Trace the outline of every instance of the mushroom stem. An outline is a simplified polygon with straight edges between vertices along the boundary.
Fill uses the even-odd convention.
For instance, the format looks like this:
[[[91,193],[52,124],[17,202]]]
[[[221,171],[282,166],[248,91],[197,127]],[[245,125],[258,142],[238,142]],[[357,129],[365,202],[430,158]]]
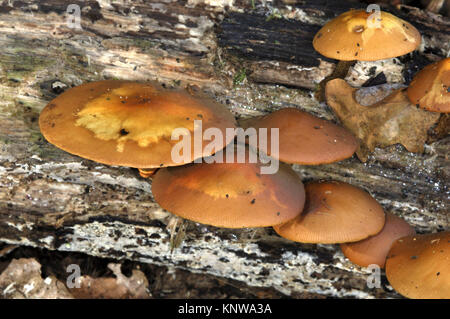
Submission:
[[[334,70],[331,74],[323,79],[319,84],[319,89],[316,93],[315,95],[316,99],[320,102],[325,102],[325,87],[328,82],[334,79],[338,78],[345,79],[348,73],[350,67],[354,65],[356,61],[357,60],[354,60],[350,61],[339,61]]]
[[[144,178],[148,178],[152,177],[155,173],[157,169],[158,168],[150,168],[146,169],[145,167],[144,169],[138,168],[140,176]]]
[[[426,10],[434,13],[438,13],[440,11],[444,4],[444,0],[433,0],[425,2],[425,4],[428,3],[426,6]],[[424,2],[423,0],[422,3]]]

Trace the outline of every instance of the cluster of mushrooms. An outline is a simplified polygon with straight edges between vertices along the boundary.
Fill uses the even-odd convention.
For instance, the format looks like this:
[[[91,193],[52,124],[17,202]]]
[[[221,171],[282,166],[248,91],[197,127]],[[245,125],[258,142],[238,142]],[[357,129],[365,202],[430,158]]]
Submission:
[[[372,21],[371,13],[361,10],[352,10],[342,14],[322,27],[313,39],[313,45],[316,51],[329,58],[340,60],[337,66],[345,61],[375,61],[398,57],[416,50],[421,45],[421,36],[418,30],[409,23],[389,13],[381,11],[376,21]],[[450,58],[445,58],[427,66],[419,72],[415,76],[407,89],[398,89],[378,104],[389,103],[393,96],[401,95],[412,104],[429,112],[450,113]],[[343,88],[347,86],[343,79],[327,81],[325,97],[330,105],[333,96],[344,95],[348,93]],[[378,27],[371,26],[370,23],[378,23]]]
[[[138,168],[142,177],[152,177],[152,192],[157,203],[163,208],[183,218],[204,224],[228,228],[271,227],[282,237],[302,243],[341,244],[343,253],[354,263],[364,267],[373,264],[385,267],[389,282],[402,295],[412,298],[450,298],[450,232],[416,235],[413,228],[400,218],[384,211],[380,204],[364,190],[346,183],[333,181],[303,183],[298,175],[288,164],[317,165],[335,162],[351,157],[359,146],[358,140],[343,127],[293,108],[286,108],[265,116],[248,119],[238,124],[242,128],[266,128],[269,134],[267,145],[254,145],[249,137],[246,144],[235,143],[235,134],[227,134],[227,129],[239,127],[236,120],[226,107],[199,93],[177,89],[166,89],[154,83],[138,83],[128,81],[108,80],[84,84],[68,90],[50,102],[42,111],[39,120],[41,132],[49,142],[70,153],[105,164]],[[415,49],[420,42],[420,35],[412,25],[382,11],[380,20],[381,28],[370,28],[366,26],[368,15],[365,11],[355,10],[343,14],[325,25],[314,38],[313,46],[324,55],[342,60],[356,59],[367,60],[383,59],[404,54]],[[430,111],[448,112],[450,108],[449,84],[450,80],[450,60],[446,59],[426,68],[417,75],[407,92],[413,102]],[[225,149],[216,149],[209,146],[210,141],[202,139],[200,151],[195,146],[194,131],[199,129],[203,132],[209,128],[218,128],[222,133],[222,145],[245,151],[246,160],[238,161],[236,153],[233,162],[227,161]],[[202,159],[199,163],[180,163],[173,160],[172,151],[179,141],[171,139],[173,130],[184,127],[188,140],[191,161]],[[280,161],[279,170],[273,174],[261,174],[262,162],[247,160],[259,151]],[[279,152],[271,155],[270,134],[272,128],[279,128]],[[382,48],[379,43],[394,43],[395,50]],[[223,162],[212,161],[212,155]]]

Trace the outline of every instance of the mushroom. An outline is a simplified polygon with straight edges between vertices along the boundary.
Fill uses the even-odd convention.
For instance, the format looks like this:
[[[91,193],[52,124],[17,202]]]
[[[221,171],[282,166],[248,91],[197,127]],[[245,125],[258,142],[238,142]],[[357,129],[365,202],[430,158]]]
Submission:
[[[180,217],[200,223],[218,227],[231,228],[263,227],[276,225],[287,221],[297,216],[303,209],[305,198],[304,187],[299,177],[289,166],[281,164],[278,171],[274,174],[261,174],[261,169],[263,165],[259,160],[255,163],[249,160],[254,153],[247,145],[244,150],[243,144],[238,144],[237,149],[245,152],[245,163],[238,163],[236,151],[233,163],[226,163],[226,154],[223,150],[214,155],[214,159],[219,159],[223,162],[211,162],[212,158],[206,158],[205,163],[195,164],[189,164],[185,166],[164,168],[157,172],[152,182],[152,191],[156,202],[163,208]]]
[[[374,14],[363,10],[350,10],[340,15],[327,23],[318,31],[313,40],[313,45],[316,51],[327,57],[343,61],[350,61],[354,60],[365,61],[372,61],[386,59],[400,56],[415,50],[421,44],[421,36],[417,29],[409,23],[389,13],[382,11],[379,12],[379,17],[374,21],[371,20]]]
[[[431,112],[450,113],[450,57],[426,66],[415,75],[407,90],[407,95],[412,104]]]
[[[334,72],[320,83],[319,100],[324,101],[323,92],[326,82],[333,79],[346,76],[349,68],[355,61],[374,61],[397,57],[408,53],[418,48],[421,42],[421,36],[417,29],[409,23],[389,13],[381,11],[377,14],[363,10],[351,10],[342,14],[325,24],[315,35],[313,41],[313,47],[321,54],[329,58],[340,60]],[[341,61],[350,61],[345,63]]]
[[[358,140],[347,130],[329,121],[318,118],[306,112],[298,110],[294,108],[286,108],[274,112],[265,116],[248,119],[238,123],[245,128],[254,128],[257,132],[262,128],[267,128],[267,143],[259,143],[259,145],[254,145],[251,137],[249,137],[249,143],[254,147],[258,146],[259,150],[284,162],[293,164],[314,165],[330,163],[342,160],[352,156],[358,147]],[[278,150],[278,154],[273,154],[271,142],[272,139],[271,134],[273,128],[279,128]]]
[[[362,241],[351,243],[344,243],[340,245],[343,253],[350,261],[362,267],[366,267],[372,264],[375,264],[384,269],[386,258],[393,242],[399,238],[415,234],[414,229],[406,222],[401,218],[387,211],[385,224],[382,230],[377,234]]]
[[[171,140],[173,131],[178,128],[189,137],[191,154],[188,162],[213,154],[214,149],[205,147],[208,142],[202,139],[201,151],[194,151],[194,129],[200,133],[209,128],[216,128],[223,132],[223,148],[235,137],[225,134],[226,128],[235,128],[235,120],[232,114],[223,106],[207,98],[197,98],[181,90],[168,90],[154,84],[112,80],[106,80],[84,84],[68,90],[53,100],[42,110],[39,120],[41,132],[49,142],[70,153],[105,164],[139,168],[142,176],[148,176],[157,168],[169,166],[182,165],[186,163],[173,160],[171,152],[178,140]]]
[[[290,240],[303,243],[311,243],[332,244],[359,241],[379,233],[383,227],[385,222],[385,215],[383,209],[377,201],[366,192],[361,189],[343,182],[312,182],[305,185],[306,200],[303,212],[290,221],[273,227],[276,232],[281,236]]]
[[[417,299],[450,299],[450,231],[446,231],[437,233],[408,236],[397,240],[389,251],[386,263],[386,275],[389,282],[394,289],[405,297]]]

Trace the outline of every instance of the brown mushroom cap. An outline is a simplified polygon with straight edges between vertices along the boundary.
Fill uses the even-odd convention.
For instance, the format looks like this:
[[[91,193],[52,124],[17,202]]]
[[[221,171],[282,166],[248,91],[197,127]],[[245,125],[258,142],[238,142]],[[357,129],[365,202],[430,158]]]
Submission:
[[[340,15],[323,26],[315,36],[313,40],[313,45],[316,51],[327,57],[339,60],[348,61],[354,60],[367,61],[373,61],[396,57],[406,54],[416,49],[420,44],[421,40],[421,36],[417,29],[409,23],[389,13],[380,11],[380,21],[373,21],[379,23],[380,27],[372,27],[368,22],[370,16],[374,13],[363,10],[351,10]]]
[[[328,244],[350,242],[355,242],[376,234],[381,231],[385,222],[385,215],[382,207],[366,192],[354,186],[341,182],[315,182],[305,185],[306,200],[303,212],[291,221],[280,225],[274,226],[275,231],[281,236],[290,240],[305,243],[317,243]]]
[[[363,267],[366,267],[372,264],[376,264],[382,268],[384,268],[387,255],[394,241],[402,237],[415,234],[414,229],[406,222],[401,218],[389,212],[386,215],[386,220],[383,229],[377,234],[362,241],[351,243],[345,243],[340,245],[343,253],[353,263]]]
[[[270,156],[276,157],[275,154],[271,154],[271,129],[275,128],[279,128],[279,154],[278,159],[284,162],[307,165],[314,165],[330,163],[342,160],[351,157],[358,147],[358,140],[347,130],[329,121],[318,118],[306,112],[291,108],[285,108],[272,113],[266,116],[249,119],[242,123],[245,128],[255,128],[257,133],[260,128],[267,128],[268,137],[267,140],[267,147],[264,145],[258,145],[259,149]]]
[[[446,231],[438,233],[408,236],[400,239],[395,242],[389,252],[386,264],[386,275],[389,282],[394,289],[405,297],[419,299],[450,299],[450,232]]]
[[[281,163],[278,171],[274,174],[261,174],[260,169],[262,165],[259,161],[251,164],[247,159],[244,163],[237,163],[235,158],[234,163],[226,163],[223,150],[215,155],[223,159],[223,163],[202,163],[162,169],[157,172],[152,183],[152,190],[155,200],[163,208],[179,216],[199,223],[228,228],[264,227],[271,226],[285,222],[295,217],[302,211],[305,199],[304,187],[298,175],[288,166]],[[246,158],[248,158],[250,151],[246,148]]]
[[[219,128],[223,133],[225,147],[234,137],[225,135],[226,128],[235,128],[235,118],[225,107],[207,98],[196,98],[182,90],[165,90],[155,84],[108,80],[80,85],[65,92],[53,100],[42,110],[39,121],[42,134],[49,142],[70,153],[105,164],[142,168],[151,168],[165,166],[180,165],[185,163],[175,163],[172,159],[171,153],[173,146],[180,141],[170,139],[174,128],[187,128],[191,134],[191,160],[211,155],[211,151],[204,151],[210,141],[203,141],[202,154],[194,154],[194,120],[202,120],[203,131],[210,127]]]
[[[425,67],[415,75],[407,90],[407,95],[412,104],[414,104],[428,111],[435,112],[446,113],[450,113],[450,58],[446,58],[438,62],[433,63]]]

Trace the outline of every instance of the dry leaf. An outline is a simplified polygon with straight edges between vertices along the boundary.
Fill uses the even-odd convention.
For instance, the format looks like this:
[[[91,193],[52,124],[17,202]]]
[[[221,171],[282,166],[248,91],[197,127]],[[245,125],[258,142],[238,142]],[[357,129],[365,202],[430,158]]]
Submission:
[[[108,263],[108,268],[112,270],[116,278],[93,278],[89,276],[82,276],[76,281],[80,288],[71,288],[70,290],[75,298],[84,299],[143,299],[150,298],[151,296],[147,289],[148,285],[148,281],[144,273],[138,270],[133,270],[132,274],[129,278],[122,274],[121,269],[121,264]]]
[[[0,286],[1,298],[16,299],[29,299],[33,298],[40,299],[66,299],[73,298],[63,283],[59,281],[53,276],[43,279],[41,275],[41,265],[33,258],[22,258],[20,259],[13,259],[5,270],[0,274]]]
[[[396,90],[379,102],[369,106],[364,106],[358,103],[355,97],[355,93],[356,89],[347,84],[343,79],[336,79],[328,82],[326,86],[326,96],[327,104],[331,107],[342,123],[347,128],[356,136],[361,140],[360,146],[356,153],[359,159],[364,162],[366,161],[369,153],[373,151],[375,147],[386,147],[394,144],[401,143],[409,152],[423,152],[424,144],[427,139],[427,131],[438,121],[440,114],[426,111],[418,108],[410,103],[403,89]]]

